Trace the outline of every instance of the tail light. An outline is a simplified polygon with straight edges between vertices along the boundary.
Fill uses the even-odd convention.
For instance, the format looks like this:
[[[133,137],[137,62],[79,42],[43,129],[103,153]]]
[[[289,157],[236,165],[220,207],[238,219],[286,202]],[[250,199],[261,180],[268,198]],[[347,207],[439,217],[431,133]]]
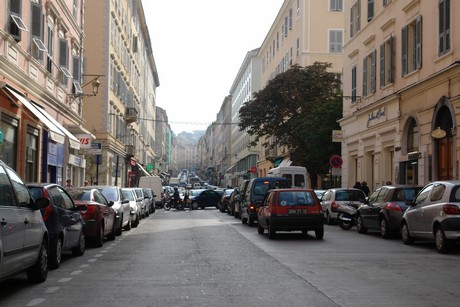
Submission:
[[[84,210],[80,211],[80,214],[83,216],[88,218],[94,215],[96,211],[96,210],[94,206],[91,206],[87,205],[87,210]]]
[[[334,200],[331,204],[331,210],[332,212],[336,212],[339,206]]]
[[[460,215],[460,210],[458,206],[456,205],[451,204],[447,204],[443,206],[443,210],[446,214],[453,215]]]
[[[42,215],[43,216],[43,220],[46,222],[50,216],[52,212],[52,206],[50,203],[45,209],[44,207],[44,211]]]
[[[255,205],[251,203],[249,206],[249,211],[255,211]]]
[[[393,202],[389,202],[385,207],[386,210],[395,211],[403,211],[402,209],[397,203]]]

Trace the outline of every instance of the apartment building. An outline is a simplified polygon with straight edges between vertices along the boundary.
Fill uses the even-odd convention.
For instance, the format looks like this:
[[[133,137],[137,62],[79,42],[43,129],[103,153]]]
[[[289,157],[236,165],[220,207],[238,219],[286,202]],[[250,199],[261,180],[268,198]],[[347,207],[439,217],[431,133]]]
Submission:
[[[327,62],[332,64],[330,71],[338,75],[342,75],[343,60],[344,17],[343,0],[326,0],[322,1],[308,0],[285,0],[278,14],[258,51],[258,57],[261,61],[261,84],[262,88],[277,75],[286,71],[293,65],[307,66],[317,62]],[[285,165],[290,165],[289,152],[284,148],[261,148],[257,165],[259,177],[266,176],[269,169],[274,166]],[[274,142],[273,137],[268,136],[260,140],[260,144]]]
[[[144,166],[153,165],[155,157],[155,125],[152,120],[156,118],[156,88],[160,85],[141,0],[107,0],[105,1],[85,1],[85,46],[84,50],[86,74],[92,76],[96,76],[100,82],[99,94],[83,105],[84,127],[96,136],[96,141],[102,144],[102,164],[104,168],[99,177],[99,184],[105,184],[125,186],[136,186],[139,177],[149,173]]]
[[[247,52],[245,57],[235,78],[230,90],[231,104],[231,129],[231,162],[230,166],[225,172],[226,183],[231,186],[240,186],[243,180],[251,176],[257,176],[257,172],[255,173],[248,172],[248,170],[256,170],[260,145],[254,147],[249,145],[254,138],[250,136],[247,132],[240,130],[237,124],[239,121],[239,110],[244,103],[253,99],[253,93],[261,90],[261,61],[257,56],[259,48]]]
[[[92,89],[85,86],[83,77],[86,72],[82,63],[83,34],[82,27],[84,16],[83,1],[70,1],[6,0],[0,2],[0,49],[0,159],[16,170],[25,181],[53,182],[63,185],[66,179],[71,179],[74,185],[81,185],[85,178],[86,161],[83,150],[91,140],[91,134],[83,128],[84,122],[82,115],[83,106],[89,103],[85,93],[92,93]],[[88,137],[80,144],[79,134],[84,134]]]
[[[340,122],[343,135],[342,151],[343,161],[342,186],[352,186],[355,181],[367,181],[370,187],[374,188],[388,181],[400,184],[425,185],[428,181],[447,179],[459,179],[459,157],[457,127],[460,90],[460,38],[460,22],[453,17],[460,11],[459,1],[383,0],[379,1],[347,0],[344,5],[346,20],[346,43],[344,47],[344,74],[343,91],[346,98],[343,104],[343,117]]]

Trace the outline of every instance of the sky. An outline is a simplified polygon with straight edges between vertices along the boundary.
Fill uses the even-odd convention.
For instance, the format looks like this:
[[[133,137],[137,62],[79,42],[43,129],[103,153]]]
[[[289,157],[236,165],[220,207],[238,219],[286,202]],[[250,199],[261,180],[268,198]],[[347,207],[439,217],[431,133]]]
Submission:
[[[184,131],[189,132],[204,130],[214,121],[219,110],[233,83],[247,52],[261,46],[282,5],[285,0],[174,0],[142,0],[144,12],[150,36],[153,54],[159,77],[160,85],[157,89],[157,106],[166,110],[171,128],[176,135]]]

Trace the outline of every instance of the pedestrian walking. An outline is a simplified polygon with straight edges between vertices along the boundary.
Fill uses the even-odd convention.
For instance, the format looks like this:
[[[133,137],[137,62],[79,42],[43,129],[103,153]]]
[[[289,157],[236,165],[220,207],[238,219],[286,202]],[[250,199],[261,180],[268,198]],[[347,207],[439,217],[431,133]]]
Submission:
[[[360,189],[364,192],[366,197],[368,197],[370,192],[370,190],[368,186],[367,187],[367,183],[368,182],[364,181],[361,183],[361,187]]]

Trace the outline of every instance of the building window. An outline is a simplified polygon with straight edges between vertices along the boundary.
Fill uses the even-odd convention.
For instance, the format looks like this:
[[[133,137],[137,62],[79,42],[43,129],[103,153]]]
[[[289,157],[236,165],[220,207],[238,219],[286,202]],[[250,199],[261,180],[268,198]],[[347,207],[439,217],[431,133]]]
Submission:
[[[17,165],[17,161],[16,157],[17,151],[17,147],[18,119],[11,117],[4,113],[1,113],[0,129],[3,133],[3,141],[0,145],[0,159],[13,169],[16,169]]]
[[[72,74],[69,72],[68,67],[68,55],[69,53],[68,48],[68,44],[65,38],[60,38],[59,41],[59,69],[60,67],[58,79],[63,85],[67,86],[68,80],[68,78],[72,78]]]
[[[20,0],[10,0],[9,3],[9,32],[12,37],[17,41],[21,41],[21,31],[28,31],[28,29],[27,28],[22,20],[21,15],[22,1]]]
[[[342,53],[343,39],[343,31],[341,30],[330,30],[329,33],[329,52],[332,53]]]
[[[412,22],[406,26],[402,30],[402,58],[401,56],[402,64],[402,74],[403,76],[422,67],[422,17],[418,15],[417,19]]]
[[[381,45],[380,46],[380,88],[390,84],[394,81],[394,39],[392,36]]]
[[[297,4],[296,8],[297,18],[301,17],[300,16],[300,0],[297,0]]]
[[[352,67],[351,75],[351,102],[354,103],[357,101],[357,69],[356,65]]]
[[[29,126],[27,127],[26,144],[26,168],[25,181],[30,182],[36,182],[38,178],[37,179],[38,155],[38,137],[39,133],[38,129]]]
[[[376,88],[376,50],[373,50],[369,55],[364,58],[363,63],[363,95],[364,97],[375,92]]]
[[[439,55],[442,55],[446,53],[450,50],[450,0],[440,0],[439,3]]]
[[[296,45],[296,57],[298,58],[300,55],[300,40],[301,39],[297,38]]]
[[[369,21],[373,19],[375,15],[375,5],[374,0],[368,0],[368,5],[367,20]]]
[[[419,128],[418,128],[416,120],[413,118],[411,118],[409,123],[407,137],[407,152],[418,152],[419,148]]]
[[[357,33],[360,31],[360,11],[361,1],[357,0],[352,6],[350,10],[350,37],[352,37]]]
[[[383,5],[384,7],[388,5],[393,1],[391,0],[383,0]]]
[[[293,21],[293,13],[292,9],[293,8],[289,9],[289,29],[292,29]]]
[[[288,17],[285,17],[284,27],[285,29],[285,34],[284,32],[285,37],[287,37],[288,31]]]
[[[342,11],[343,7],[343,0],[330,0],[330,11]]]
[[[40,4],[35,3],[31,2],[31,32],[32,36],[31,37],[32,41],[31,46],[31,55],[38,60],[42,62],[44,58],[44,54],[48,52],[43,42],[43,37],[44,17],[42,13],[42,8]]]

